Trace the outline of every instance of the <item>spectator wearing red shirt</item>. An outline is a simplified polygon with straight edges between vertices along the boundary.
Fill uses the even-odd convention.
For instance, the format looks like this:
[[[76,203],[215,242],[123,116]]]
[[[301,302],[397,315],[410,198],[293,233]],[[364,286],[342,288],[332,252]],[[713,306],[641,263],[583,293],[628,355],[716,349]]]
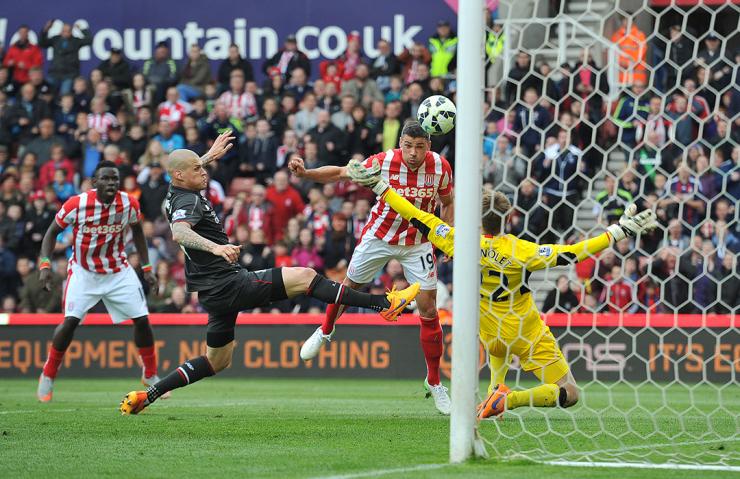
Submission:
[[[99,132],[103,140],[106,141],[108,132],[113,126],[119,125],[117,118],[111,113],[106,110],[105,100],[99,97],[94,97],[91,101],[91,112],[88,116],[88,129],[94,129]]]
[[[266,202],[266,190],[264,186],[258,184],[253,187],[250,196],[250,202],[246,209],[246,223],[250,230],[254,230],[258,229],[263,231],[267,244],[272,244],[274,235],[272,220],[273,218],[271,205]]]
[[[341,91],[343,78],[343,64],[338,60],[324,60],[319,64],[321,79],[325,84],[331,83],[335,85],[337,91]]]
[[[185,117],[191,112],[192,108],[191,104],[181,100],[177,87],[171,87],[167,89],[166,96],[166,101],[161,103],[158,108],[158,117],[160,121],[168,121],[172,126],[174,130],[180,127]]]
[[[28,38],[29,26],[23,25],[17,30],[18,40],[7,51],[2,64],[6,67],[12,68],[12,77],[15,82],[22,84],[29,82],[29,70],[34,67],[41,67],[43,63],[43,56],[41,50],[37,45],[31,44]]]
[[[273,207],[272,229],[275,242],[281,240],[284,235],[284,230],[291,218],[300,214],[303,210],[305,205],[298,191],[289,185],[287,172],[280,171],[275,174],[273,184],[267,189],[265,198]]]
[[[243,196],[238,197],[235,201],[231,213],[224,219],[225,230],[226,234],[231,237],[241,226],[246,226],[248,231],[261,230],[265,237],[266,244],[273,244],[272,223],[273,218],[271,205],[265,201],[266,190],[264,186],[258,184],[253,186],[248,200]]]
[[[660,296],[660,290],[656,284],[652,279],[648,279],[640,284],[638,291],[638,303],[641,311],[649,312],[653,313],[662,312],[662,308],[660,308],[661,299]]]
[[[325,197],[321,197],[316,203],[314,207],[306,219],[306,225],[312,232],[315,237],[323,237],[329,229],[331,220],[328,210],[328,203]]]
[[[358,31],[352,31],[348,37],[348,44],[347,49],[343,55],[338,59],[341,63],[342,77],[343,80],[352,80],[355,76],[355,72],[359,64],[363,62],[360,40],[360,36]]]
[[[43,164],[39,170],[38,183],[39,188],[42,189],[54,181],[55,172],[59,169],[66,171],[66,181],[70,183],[74,183],[74,177],[76,169],[76,164],[64,156],[64,148],[60,143],[54,143],[50,149],[50,157],[49,161]]]
[[[275,267],[288,267],[292,266],[292,258],[289,253],[287,245],[281,241],[275,244],[273,248],[275,256]]]
[[[610,312],[616,313],[627,312],[633,300],[633,291],[631,285],[622,277],[621,266],[614,265],[611,270],[611,278],[609,287],[606,291],[606,304]]]

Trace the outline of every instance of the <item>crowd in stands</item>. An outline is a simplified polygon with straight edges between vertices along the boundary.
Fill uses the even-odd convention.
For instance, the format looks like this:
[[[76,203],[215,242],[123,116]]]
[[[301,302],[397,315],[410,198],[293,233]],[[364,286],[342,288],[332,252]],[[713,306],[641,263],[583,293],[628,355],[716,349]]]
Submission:
[[[736,311],[740,305],[740,282],[737,259],[740,248],[738,209],[740,196],[740,86],[737,68],[740,56],[711,31],[699,36],[698,55],[679,24],[671,25],[665,35],[670,44],[650,39],[626,16],[610,38],[619,51],[617,75],[610,80],[605,62],[600,67],[587,48],[576,65],[562,64],[557,72],[545,62],[534,63],[528,51],[517,52],[513,67],[505,79],[506,89],[493,89],[484,142],[484,178],[488,186],[512,195],[516,209],[509,231],[530,240],[575,242],[586,237],[575,221],[578,208],[590,204],[600,224],[607,225],[616,222],[630,203],[656,210],[661,229],[582,262],[575,268],[577,278],[558,277],[557,285],[546,298],[543,310],[565,312],[676,312],[687,313]],[[498,54],[493,47],[502,36],[500,27],[490,30],[487,51],[491,60]]]
[[[91,32],[66,23],[58,35],[49,36],[51,22],[39,33],[39,45],[30,42],[28,26],[19,28],[16,42],[0,53],[0,297],[3,312],[59,312],[72,231],[66,230],[59,236],[54,258],[55,286],[49,294],[39,284],[35,264],[43,235],[63,200],[91,188],[91,175],[100,160],[113,160],[122,172],[122,189],[140,200],[150,259],[160,282],[146,292],[152,312],[197,312],[200,306],[184,289],[184,256],[173,242],[161,206],[168,187],[167,154],[184,147],[203,155],[215,137],[228,128],[237,133],[234,148],[211,169],[207,193],[233,242],[243,245],[240,263],[250,269],[292,265],[312,267],[340,281],[375,200],[371,191],[347,182],[319,186],[292,178],[287,171],[288,157],[297,152],[309,168],[334,165],[396,147],[404,120],[415,117],[421,101],[430,94],[443,94],[455,101],[457,36],[448,21],[440,21],[433,36],[395,56],[388,40],[377,41],[378,57],[364,57],[359,34],[352,32],[344,55],[312,64],[289,35],[277,53],[260,65],[244,58],[235,44],[224,61],[211,61],[198,45],[190,45],[185,60],[173,61],[167,43],[157,44],[152,57],[138,68],[117,48],[89,74],[81,75],[78,50],[91,42]],[[654,45],[644,69],[647,81],[641,81],[641,67],[625,66],[632,74],[609,86],[604,68],[585,50],[579,62],[552,67],[521,50],[500,88],[493,88],[485,124],[483,176],[487,186],[509,194],[515,206],[509,232],[536,241],[576,241],[585,233],[574,228],[577,206],[593,192],[599,220],[605,223],[616,221],[629,201],[656,208],[665,230],[584,262],[576,268],[579,281],[557,280],[560,293],[549,296],[545,309],[572,311],[719,311],[737,302],[738,202],[740,185],[737,69],[725,72],[738,58],[716,53],[716,40],[707,35],[694,62],[691,55],[679,68],[657,67]],[[405,284],[400,265],[393,260],[369,287],[376,292]],[[450,308],[452,263],[439,261],[440,308]],[[432,148],[454,164],[454,134],[432,138]],[[490,60],[502,55],[502,26],[493,26],[485,48]],[[626,169],[604,173],[608,156],[605,151],[622,151],[628,160]],[[307,301],[278,305],[278,311],[317,311],[319,305]],[[662,47],[664,58],[682,57],[675,41]],[[138,269],[139,260],[132,248],[129,262]],[[603,176],[606,180],[603,193],[593,189]],[[617,88],[619,99],[610,102],[609,91]],[[45,61],[46,49],[53,51],[53,60]]]

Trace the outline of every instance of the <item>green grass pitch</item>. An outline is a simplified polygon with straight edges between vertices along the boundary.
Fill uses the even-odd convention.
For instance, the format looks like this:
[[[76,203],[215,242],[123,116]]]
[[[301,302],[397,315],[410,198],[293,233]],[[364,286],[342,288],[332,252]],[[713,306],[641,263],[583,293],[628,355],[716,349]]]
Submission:
[[[315,380],[209,379],[175,392],[170,400],[157,402],[140,416],[122,417],[116,412],[121,396],[138,385],[134,380],[69,379],[59,375],[53,404],[39,404],[35,399],[35,381],[0,379],[0,477],[185,477],[316,478],[320,477],[503,478],[624,478],[676,479],[676,471],[548,466],[522,459],[508,461],[480,460],[461,465],[412,469],[418,465],[447,463],[449,420],[435,413],[431,400],[424,400],[420,381],[319,379]],[[648,455],[660,453],[661,444],[689,442],[706,429],[708,419],[714,428],[730,440],[675,447],[679,451],[711,461],[724,456],[726,462],[740,466],[728,458],[738,458],[738,417],[740,413],[740,395],[736,391],[693,388],[693,407],[686,390],[666,390],[680,416],[667,409],[656,410],[653,422],[648,411],[662,403],[660,392],[618,385],[608,396],[603,388],[585,388],[582,403],[568,413],[555,410],[517,410],[502,421],[482,423],[481,434],[498,449],[516,452],[540,448],[538,459],[553,459],[546,452],[605,450],[598,460],[661,459]],[[678,474],[699,474],[703,477],[738,477],[738,473],[682,471]],[[687,432],[671,441],[658,436],[679,430]],[[702,413],[715,410],[718,395],[724,406],[708,418]],[[634,408],[626,416],[618,410]],[[654,433],[648,441],[639,436]],[[577,453],[565,458],[578,460]]]

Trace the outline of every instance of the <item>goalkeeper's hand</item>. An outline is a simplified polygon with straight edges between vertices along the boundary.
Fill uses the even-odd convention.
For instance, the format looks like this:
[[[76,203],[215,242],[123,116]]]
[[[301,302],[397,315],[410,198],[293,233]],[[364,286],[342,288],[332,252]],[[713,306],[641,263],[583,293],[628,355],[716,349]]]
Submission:
[[[619,224],[612,225],[607,228],[608,233],[613,237],[615,242],[621,241],[626,238],[630,238],[635,237],[638,233],[642,233],[652,231],[657,226],[656,215],[652,210],[644,210],[637,214],[637,206],[631,203],[626,209],[623,215],[619,220]]]
[[[348,175],[352,181],[363,186],[370,187],[377,195],[381,195],[388,187],[388,184],[382,179],[381,168],[377,159],[373,161],[371,168],[365,168],[359,160],[352,160],[348,163],[347,168]]]

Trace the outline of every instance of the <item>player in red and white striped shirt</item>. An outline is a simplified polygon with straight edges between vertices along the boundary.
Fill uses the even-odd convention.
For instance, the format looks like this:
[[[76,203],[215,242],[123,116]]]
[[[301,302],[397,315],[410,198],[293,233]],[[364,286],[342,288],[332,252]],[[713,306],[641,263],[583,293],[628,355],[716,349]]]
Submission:
[[[64,320],[55,330],[49,355],[39,380],[37,395],[40,401],[49,402],[52,397],[54,379],[77,326],[81,323],[89,309],[102,300],[115,324],[131,318],[134,324],[134,341],[138,348],[143,364],[142,380],[146,385],[158,382],[157,363],[153,334],[149,321],[145,294],[137,274],[128,264],[125,251],[126,236],[130,227],[135,247],[141,260],[147,281],[151,286],[157,282],[149,264],[146,240],[140,222],[141,214],[138,200],[119,190],[120,174],[115,164],[109,161],[103,161],[98,164],[93,177],[93,189],[70,198],[62,206],[43,238],[39,263],[40,279],[46,290],[50,288],[51,274],[49,258],[53,251],[57,236],[68,227],[73,227],[74,243],[73,253],[68,266],[68,274],[63,297]]]
[[[443,351],[443,336],[436,307],[437,276],[436,259],[432,246],[420,232],[381,200],[375,204],[352,257],[344,284],[354,288],[359,288],[372,281],[390,259],[397,259],[402,265],[408,283],[419,282],[422,290],[416,299],[421,321],[420,339],[427,366],[426,388],[434,399],[436,408],[444,414],[449,414],[450,404],[449,397],[440,379],[439,364]],[[407,121],[403,128],[400,140],[400,148],[373,155],[364,161],[367,168],[376,160],[381,166],[383,179],[402,196],[424,211],[434,213],[438,199],[442,206],[441,217],[449,225],[453,218],[452,171],[446,159],[430,150],[431,144],[429,136],[416,121]],[[316,356],[324,342],[330,341],[338,318],[344,309],[330,304],[323,323],[306,342],[301,351],[301,356],[305,361]],[[302,159],[294,157],[288,166],[296,176],[320,183],[335,182],[349,177],[346,167],[328,166],[310,170],[305,169]]]

